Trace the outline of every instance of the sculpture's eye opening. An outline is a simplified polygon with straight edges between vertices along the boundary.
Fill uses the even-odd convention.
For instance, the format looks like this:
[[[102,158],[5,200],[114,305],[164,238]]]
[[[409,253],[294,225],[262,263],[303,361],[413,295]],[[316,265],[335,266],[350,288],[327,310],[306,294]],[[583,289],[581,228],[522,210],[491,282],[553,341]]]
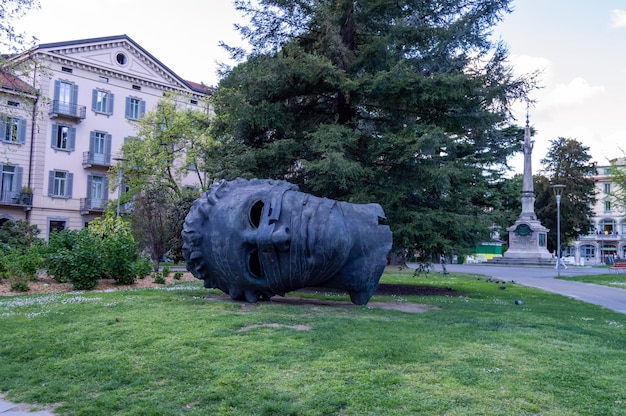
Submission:
[[[260,225],[261,221],[261,217],[264,205],[263,201],[259,200],[253,204],[250,210],[249,215],[250,221],[252,225],[257,229]]]
[[[261,278],[262,274],[261,265],[258,250],[253,250],[255,251],[251,252],[248,260],[248,264],[249,270],[252,275],[257,278]]]

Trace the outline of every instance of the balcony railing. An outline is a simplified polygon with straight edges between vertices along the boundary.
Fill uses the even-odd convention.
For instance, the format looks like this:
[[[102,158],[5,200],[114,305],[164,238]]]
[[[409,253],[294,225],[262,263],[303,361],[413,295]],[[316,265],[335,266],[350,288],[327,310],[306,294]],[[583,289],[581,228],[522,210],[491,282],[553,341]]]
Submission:
[[[25,206],[29,207],[32,206],[33,196],[31,193],[27,193],[8,191],[2,191],[0,194],[0,204],[4,205]]]
[[[614,241],[626,239],[626,235],[623,235],[619,233],[607,234],[602,234],[598,233],[600,234],[589,234],[584,236],[580,236],[578,240],[585,241],[595,240],[600,241]]]
[[[50,117],[63,117],[75,119],[78,121],[85,119],[86,115],[86,108],[85,106],[69,103],[61,102],[58,100],[52,100],[52,107],[49,113]]]
[[[83,153],[83,161],[82,163],[84,168],[88,168],[93,166],[97,166],[110,167],[111,165],[111,157],[112,156],[100,153],[95,153],[87,151]]]
[[[106,199],[96,198],[80,198],[80,209],[82,216],[91,212],[102,212],[105,210],[105,206],[107,201]]]

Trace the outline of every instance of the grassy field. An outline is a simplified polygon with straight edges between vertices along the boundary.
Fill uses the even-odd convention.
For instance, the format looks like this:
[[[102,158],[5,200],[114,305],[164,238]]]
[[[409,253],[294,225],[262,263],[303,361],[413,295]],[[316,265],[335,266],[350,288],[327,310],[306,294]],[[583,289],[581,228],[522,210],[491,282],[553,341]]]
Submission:
[[[569,277],[561,276],[560,279],[565,280],[577,281],[621,288],[626,290],[626,273],[622,272],[617,273],[613,273],[598,275],[577,276]]]
[[[253,305],[210,299],[207,291],[194,282],[162,289],[25,296],[0,298],[0,391],[7,392],[7,400],[51,406],[57,414],[78,415],[529,415],[626,415],[626,316],[599,307],[519,285],[490,282],[481,276],[462,274],[414,276],[409,272],[390,271],[383,276],[382,282],[450,287],[467,295],[463,297],[427,296],[374,296],[373,301],[429,304],[436,308],[426,313],[409,313],[366,306],[292,305],[268,301]],[[305,296],[348,301],[344,295],[308,292]]]

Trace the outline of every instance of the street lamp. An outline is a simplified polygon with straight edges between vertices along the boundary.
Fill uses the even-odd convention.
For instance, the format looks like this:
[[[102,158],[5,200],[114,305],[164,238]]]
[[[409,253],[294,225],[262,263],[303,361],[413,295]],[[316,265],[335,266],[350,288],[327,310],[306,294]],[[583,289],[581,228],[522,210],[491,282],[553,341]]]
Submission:
[[[121,167],[118,167],[118,196],[116,213],[116,217],[120,217],[120,210],[121,192],[123,175]],[[120,162],[127,161],[128,159],[120,157],[116,157],[118,158],[113,158],[116,162]]]
[[[551,186],[554,192],[556,198],[557,208],[557,256],[556,260],[557,264],[557,271],[558,277],[560,277],[561,259],[561,253],[560,230],[560,206],[561,198],[565,185],[560,184],[556,184]]]

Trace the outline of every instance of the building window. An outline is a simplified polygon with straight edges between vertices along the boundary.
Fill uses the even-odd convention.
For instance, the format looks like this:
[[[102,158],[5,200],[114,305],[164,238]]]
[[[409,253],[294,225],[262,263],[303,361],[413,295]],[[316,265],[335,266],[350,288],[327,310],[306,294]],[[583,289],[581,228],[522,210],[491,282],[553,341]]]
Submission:
[[[0,118],[0,133],[1,135],[0,140],[8,143],[21,144],[25,144],[26,130],[26,120],[13,117],[6,117],[4,116]]]
[[[104,132],[92,131],[90,135],[90,160],[95,163],[102,165],[109,165],[111,157],[111,142],[112,140],[111,135]]]
[[[95,112],[109,115],[113,114],[113,109],[114,95],[110,92],[102,90],[93,90],[92,95],[92,110]]]
[[[126,55],[122,53],[118,53],[116,56],[116,60],[118,64],[123,65],[124,65],[127,63],[127,59]]]
[[[76,117],[81,116],[79,108],[77,104],[78,96],[78,86],[70,82],[55,80],[54,90],[53,111],[57,113],[68,115]]]
[[[55,232],[60,232],[66,229],[67,220],[54,220],[50,219],[49,222],[49,227],[48,231],[50,235],[51,234]]]
[[[611,169],[609,168],[605,168],[603,169],[604,175],[610,175],[611,173]]]
[[[9,100],[7,102],[8,107],[9,106],[18,108],[20,105],[20,103],[18,102],[13,101]]]
[[[74,71],[71,68],[67,67],[62,67],[62,72],[71,73]]]
[[[607,201],[609,200],[605,201],[604,202],[604,211],[606,212],[610,212],[611,210],[611,201]]]
[[[611,193],[611,183],[604,183],[604,193],[608,195],[609,194]]]
[[[141,118],[145,113],[145,101],[138,98],[130,97],[126,97],[126,118],[133,120],[137,120]]]
[[[49,196],[53,197],[66,198],[71,198],[72,192],[73,174],[65,171],[60,171],[54,170],[49,172],[49,187],[48,192]]]
[[[91,209],[100,208],[98,209],[104,208],[104,204],[108,198],[108,181],[106,176],[100,175],[88,175],[87,196],[89,202],[89,206]]]
[[[582,245],[580,248],[580,256],[587,259],[594,258],[595,256],[595,247],[592,245]]]
[[[75,150],[75,142],[76,130],[74,127],[66,125],[53,123],[52,128],[52,132],[51,147],[57,150],[61,150],[70,152]]]
[[[18,166],[2,164],[0,162],[0,201],[5,202],[15,202],[19,197],[21,190],[22,168]]]

